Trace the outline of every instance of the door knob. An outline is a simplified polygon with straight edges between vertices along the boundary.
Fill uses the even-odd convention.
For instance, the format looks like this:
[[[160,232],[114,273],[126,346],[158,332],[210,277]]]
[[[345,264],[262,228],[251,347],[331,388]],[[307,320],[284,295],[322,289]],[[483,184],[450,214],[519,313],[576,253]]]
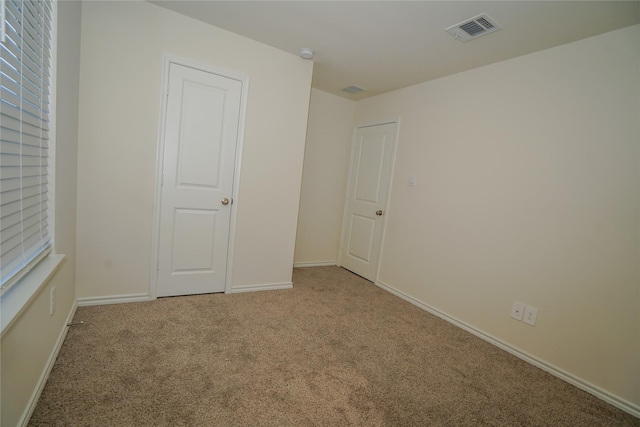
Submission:
[[[376,210],[376,214],[377,216],[381,216],[383,215],[383,211],[382,210],[378,210],[377,212]]]
[[[221,201],[222,205],[228,205],[229,203],[229,199],[227,198],[223,198]]]

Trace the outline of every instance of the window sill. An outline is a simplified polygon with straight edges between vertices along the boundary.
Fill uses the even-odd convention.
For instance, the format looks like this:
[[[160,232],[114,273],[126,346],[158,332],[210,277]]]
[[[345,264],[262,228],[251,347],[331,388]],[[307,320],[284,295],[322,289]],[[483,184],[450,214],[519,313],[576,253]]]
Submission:
[[[28,306],[37,294],[52,276],[61,264],[66,255],[63,254],[54,254],[48,256],[41,261],[18,283],[3,296],[0,301],[0,336],[4,335],[5,332]]]

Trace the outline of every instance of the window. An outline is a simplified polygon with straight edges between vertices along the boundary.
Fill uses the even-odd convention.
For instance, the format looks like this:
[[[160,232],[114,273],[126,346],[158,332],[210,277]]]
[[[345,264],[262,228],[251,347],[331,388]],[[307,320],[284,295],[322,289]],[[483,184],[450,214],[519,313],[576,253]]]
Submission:
[[[0,47],[0,289],[3,294],[51,251],[51,234],[49,230],[48,182],[49,132],[53,11],[51,0],[1,0],[0,19],[2,26]]]

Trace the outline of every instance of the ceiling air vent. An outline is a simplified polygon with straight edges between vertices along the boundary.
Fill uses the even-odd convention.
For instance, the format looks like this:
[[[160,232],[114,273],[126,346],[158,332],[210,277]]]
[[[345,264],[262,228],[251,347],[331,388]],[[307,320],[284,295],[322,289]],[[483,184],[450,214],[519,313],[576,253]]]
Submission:
[[[465,42],[502,29],[502,27],[492,18],[486,14],[482,14],[475,17],[448,28],[445,30],[450,34],[460,41]]]
[[[366,89],[356,86],[352,86],[346,87],[341,90],[347,92],[353,94],[360,92],[365,90]]]

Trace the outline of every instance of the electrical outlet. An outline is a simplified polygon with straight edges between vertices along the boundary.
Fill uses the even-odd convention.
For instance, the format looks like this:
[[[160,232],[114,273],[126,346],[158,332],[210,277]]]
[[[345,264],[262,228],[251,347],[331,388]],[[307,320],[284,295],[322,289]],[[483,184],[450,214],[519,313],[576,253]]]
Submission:
[[[526,306],[524,312],[524,317],[523,321],[528,324],[532,326],[535,326],[535,324],[537,316],[538,309],[535,307],[530,306]]]
[[[516,301],[514,301],[512,306],[511,313],[511,317],[517,320],[521,321],[523,317],[524,309],[525,308],[524,304]]]
[[[53,315],[55,311],[55,287],[52,287],[50,291],[50,315]]]

